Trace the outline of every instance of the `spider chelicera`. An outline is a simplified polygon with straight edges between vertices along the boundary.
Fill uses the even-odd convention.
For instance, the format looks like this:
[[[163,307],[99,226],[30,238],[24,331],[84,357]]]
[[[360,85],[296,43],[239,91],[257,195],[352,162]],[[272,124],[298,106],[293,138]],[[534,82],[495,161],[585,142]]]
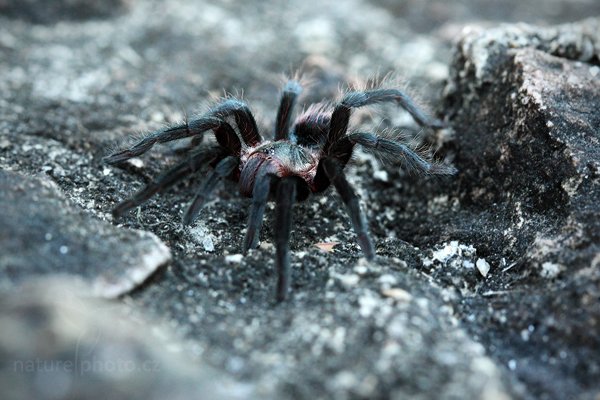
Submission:
[[[375,88],[367,90],[346,92],[340,101],[332,104],[327,102],[312,104],[292,122],[293,109],[302,90],[299,81],[291,80],[284,85],[276,118],[273,139],[263,139],[249,107],[241,100],[234,98],[224,99],[201,117],[151,133],[132,146],[104,158],[108,164],[119,164],[147,152],[154,144],[192,137],[194,146],[188,158],[169,169],[130,198],[117,205],[112,212],[115,218],[146,201],[153,195],[206,166],[212,167],[183,217],[183,224],[190,225],[221,178],[231,178],[239,183],[240,193],[252,199],[243,247],[244,253],[257,246],[266,203],[271,199],[276,201],[274,226],[276,257],[275,263],[278,275],[276,295],[278,302],[286,298],[290,284],[290,235],[292,224],[292,209],[295,202],[305,200],[310,193],[321,193],[333,184],[345,204],[360,247],[368,260],[375,258],[374,245],[369,235],[366,219],[360,208],[358,196],[346,178],[344,171],[356,145],[393,159],[416,171],[431,174],[453,174],[456,170],[451,166],[437,163],[419,154],[401,141],[366,132],[347,132],[352,109],[379,103],[394,102],[409,112],[419,125],[432,128],[442,128],[444,123],[423,113],[406,94],[396,88]],[[205,131],[212,131],[217,143],[201,144],[202,136]]]

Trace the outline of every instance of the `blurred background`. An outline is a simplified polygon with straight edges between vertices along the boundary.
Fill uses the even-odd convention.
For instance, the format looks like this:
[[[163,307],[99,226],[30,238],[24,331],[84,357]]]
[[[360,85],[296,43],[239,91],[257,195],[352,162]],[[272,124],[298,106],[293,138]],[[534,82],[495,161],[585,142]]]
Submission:
[[[315,74],[320,84],[310,101],[331,95],[340,83],[392,71],[416,88],[426,100],[437,93],[448,73],[452,44],[468,26],[489,26],[509,22],[525,22],[542,25],[562,23],[600,14],[600,1],[590,0],[422,1],[418,0],[280,1],[152,1],[114,0],[99,2],[76,0],[48,1],[22,1],[0,0],[0,15],[24,23],[9,29],[5,26],[0,38],[5,63],[16,62],[23,64],[22,75],[12,77],[14,81],[27,80],[36,95],[48,98],[96,99],[108,95],[124,99],[133,96],[141,106],[140,112],[147,108],[145,103],[160,98],[155,104],[172,105],[187,112],[208,92],[244,90],[246,95],[273,110],[277,98],[272,95],[280,85],[280,76],[302,68]],[[67,77],[66,71],[76,72],[77,78]],[[75,53],[89,52],[89,57],[78,57]],[[39,70],[27,70],[34,63]],[[126,73],[131,69],[137,71],[134,75]]]

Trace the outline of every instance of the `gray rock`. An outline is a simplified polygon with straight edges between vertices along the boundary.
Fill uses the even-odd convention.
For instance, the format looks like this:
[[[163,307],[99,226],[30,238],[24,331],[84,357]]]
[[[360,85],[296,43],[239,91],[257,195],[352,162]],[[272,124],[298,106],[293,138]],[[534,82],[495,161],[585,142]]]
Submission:
[[[507,399],[519,389],[507,388],[501,369],[491,362],[480,345],[469,339],[452,314],[452,308],[441,301],[453,293],[436,290],[404,263],[397,261],[378,264],[356,263],[344,256],[323,256],[311,250],[301,261],[294,263],[296,292],[288,302],[274,307],[271,254],[254,254],[235,266],[223,266],[219,260],[213,258],[195,268],[184,266],[187,280],[182,280],[180,271],[168,270],[164,279],[137,296],[135,301],[155,309],[160,304],[161,314],[168,315],[173,324],[201,347],[210,361],[274,394],[276,398],[348,399],[353,398],[458,398]],[[208,282],[204,283],[193,274],[203,275]]]
[[[567,21],[573,21],[600,14],[600,3],[594,0],[583,0],[575,2],[567,2],[560,0],[547,0],[542,3],[537,1],[505,0],[501,2],[490,2],[486,0],[473,0],[456,3],[445,2],[437,0],[408,0],[404,1],[388,0],[370,0],[373,2],[384,7],[399,18],[405,20],[415,32],[428,32],[447,22],[462,26],[484,21],[489,25],[491,20],[497,23],[504,23],[510,21],[544,25],[561,23]]]
[[[0,2],[0,15],[4,15],[8,17],[40,24],[50,24],[62,21],[77,20],[84,20],[98,18],[104,18],[117,15],[125,10],[128,6],[129,0],[109,0],[98,3],[84,0],[61,0],[49,2],[40,2],[33,0],[25,0],[21,1],[11,0],[4,0]]]
[[[243,399],[256,396],[249,386],[236,383],[197,360],[192,360],[184,354],[175,337],[165,328],[143,319],[121,304],[92,299],[86,293],[74,288],[78,285],[73,279],[41,279],[0,295],[0,396],[5,400],[36,399],[44,400],[77,399],[176,399],[206,398],[211,399]]]
[[[541,28],[525,25],[509,25],[487,30],[473,30],[459,42],[446,94],[449,117],[456,134],[453,146],[456,150],[455,163],[461,172],[458,194],[461,210],[453,228],[462,241],[488,249],[485,253],[494,267],[485,283],[479,283],[463,305],[464,316],[475,323],[469,326],[473,334],[480,338],[494,357],[509,366],[535,397],[559,398],[592,396],[599,390],[600,366],[600,336],[597,329],[600,310],[592,299],[600,294],[598,267],[600,248],[600,63],[600,20],[596,18],[553,28]],[[468,212],[472,215],[468,232],[464,228]]]
[[[117,297],[136,287],[170,259],[170,251],[156,236],[148,232],[117,229],[108,223],[90,217],[77,209],[71,202],[67,201],[53,182],[44,178],[35,178],[9,171],[0,171],[0,241],[2,250],[0,256],[0,286],[6,288],[33,278],[45,275],[55,276],[68,275],[76,277],[88,286],[94,295],[105,297]]]

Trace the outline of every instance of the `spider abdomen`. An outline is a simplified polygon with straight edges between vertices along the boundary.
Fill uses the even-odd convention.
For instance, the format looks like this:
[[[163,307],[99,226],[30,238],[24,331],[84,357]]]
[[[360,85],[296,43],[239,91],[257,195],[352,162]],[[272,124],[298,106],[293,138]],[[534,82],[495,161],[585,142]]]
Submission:
[[[296,176],[304,180],[310,187],[316,173],[319,159],[318,152],[286,140],[281,140],[277,141],[266,141],[255,147],[249,148],[240,156],[240,192],[247,197],[251,197],[255,180],[258,174],[270,174],[280,178],[291,176]]]

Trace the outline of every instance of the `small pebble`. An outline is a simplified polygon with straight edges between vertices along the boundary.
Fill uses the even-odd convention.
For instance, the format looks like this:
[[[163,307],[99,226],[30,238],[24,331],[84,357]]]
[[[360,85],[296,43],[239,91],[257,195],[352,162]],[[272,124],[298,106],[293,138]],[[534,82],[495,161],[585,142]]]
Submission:
[[[387,297],[391,298],[395,300],[403,302],[407,302],[411,300],[412,299],[412,295],[408,292],[405,290],[398,288],[388,288],[390,289],[386,289],[382,290],[382,294]]]
[[[479,258],[476,262],[476,266],[478,270],[484,278],[488,275],[490,269],[490,265],[485,259]]]
[[[238,264],[242,262],[243,256],[242,254],[235,254],[231,255],[227,255],[225,258],[225,262],[227,263],[234,264]]]

